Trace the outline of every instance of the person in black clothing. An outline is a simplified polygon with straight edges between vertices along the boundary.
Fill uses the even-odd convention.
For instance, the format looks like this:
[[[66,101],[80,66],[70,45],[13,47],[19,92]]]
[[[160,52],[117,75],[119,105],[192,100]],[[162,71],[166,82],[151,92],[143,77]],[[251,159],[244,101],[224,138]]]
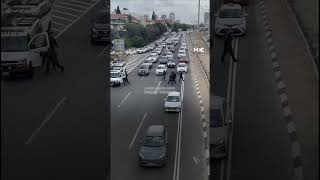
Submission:
[[[176,76],[177,76],[175,72],[173,72],[173,82],[176,83]]]
[[[169,79],[168,84],[173,83],[174,79],[174,72],[172,72],[169,77]]]
[[[56,47],[59,48],[58,44],[56,40],[51,32],[49,32],[49,41],[50,45],[49,52],[49,58],[52,64],[54,70],[55,70],[57,66],[61,71],[62,72],[64,72],[64,68],[63,66],[59,64],[57,56]],[[50,65],[51,64],[47,63],[47,72],[49,72]]]
[[[184,81],[183,77],[183,73],[182,72],[178,73],[180,74],[179,79],[179,83],[181,79],[183,81]]]
[[[222,52],[221,62],[224,62],[225,57],[226,53],[229,53],[231,56],[234,62],[237,62],[237,59],[235,58],[232,46],[232,42],[233,38],[231,34],[231,32],[227,32],[225,38],[224,45],[223,54]]]
[[[125,75],[124,82],[128,83],[130,86],[130,83],[128,79],[128,75],[126,69],[125,70]]]
[[[166,75],[166,71],[163,72],[163,76],[162,80],[165,80]]]

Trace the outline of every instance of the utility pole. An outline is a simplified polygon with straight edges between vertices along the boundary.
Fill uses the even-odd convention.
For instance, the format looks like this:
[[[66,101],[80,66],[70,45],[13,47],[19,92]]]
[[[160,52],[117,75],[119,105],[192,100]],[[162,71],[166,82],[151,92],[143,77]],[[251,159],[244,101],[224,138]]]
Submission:
[[[198,7],[198,29],[199,31],[199,27],[200,13],[200,0],[199,0]]]

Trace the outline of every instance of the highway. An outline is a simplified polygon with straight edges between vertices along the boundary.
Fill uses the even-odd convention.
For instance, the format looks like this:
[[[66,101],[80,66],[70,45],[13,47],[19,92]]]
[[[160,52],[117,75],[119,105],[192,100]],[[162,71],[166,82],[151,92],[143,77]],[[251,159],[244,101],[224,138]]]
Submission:
[[[227,56],[225,64],[220,61],[224,42],[223,38],[214,37],[214,45],[211,51],[213,62],[211,62],[211,89],[209,93],[227,98],[230,91],[231,111],[233,118],[233,132],[231,146],[229,146],[229,153],[227,158],[220,160],[216,160],[212,161],[213,169],[212,168],[213,175],[211,179],[218,179],[222,180],[227,179],[235,180],[250,179],[268,180],[273,179],[289,180],[293,179],[293,161],[291,155],[291,144],[283,114],[281,107],[279,95],[276,89],[277,85],[275,81],[270,57],[264,32],[255,8],[255,3],[250,3],[252,4],[244,9],[248,12],[246,36],[234,38],[233,45],[238,63],[231,62],[230,56]]]
[[[105,45],[92,46],[90,42],[90,36],[91,16],[101,7],[99,3],[93,9],[67,29],[58,38],[59,47],[58,52],[59,59],[65,67],[65,73],[53,72],[46,76],[43,72],[38,72],[33,79],[19,79],[5,82],[1,84],[1,139],[2,175],[3,179],[13,180],[18,179],[43,180],[98,179],[105,179],[109,174],[110,151],[109,130],[109,90],[106,75],[106,64],[107,58],[99,55]]]
[[[162,81],[162,76],[155,76],[155,68],[160,62],[154,63],[149,76],[138,77],[138,65],[134,69],[130,68],[128,77],[131,84],[113,88],[111,88],[111,165],[111,179],[115,180],[130,179],[144,180],[155,179],[161,180],[164,179],[183,180],[206,179],[207,175],[206,170],[206,164],[204,158],[204,150],[202,126],[200,112],[200,107],[196,88],[192,79],[190,64],[188,66],[188,72],[185,76],[185,81],[179,82],[177,77],[177,84],[172,84],[168,85],[168,74],[176,69],[168,69],[166,81]],[[145,168],[140,166],[138,160],[138,154],[142,139],[148,127],[155,124],[164,124],[168,131],[168,148],[169,157],[166,166],[161,168]],[[183,109],[181,113],[165,113],[163,109],[164,100],[168,91],[179,91],[183,93]],[[143,58],[149,54],[138,55],[128,60],[128,62],[135,61],[140,64]],[[195,59],[191,59],[191,63],[199,63]],[[178,48],[177,46],[174,55],[176,58]],[[195,71],[201,71],[198,65]]]

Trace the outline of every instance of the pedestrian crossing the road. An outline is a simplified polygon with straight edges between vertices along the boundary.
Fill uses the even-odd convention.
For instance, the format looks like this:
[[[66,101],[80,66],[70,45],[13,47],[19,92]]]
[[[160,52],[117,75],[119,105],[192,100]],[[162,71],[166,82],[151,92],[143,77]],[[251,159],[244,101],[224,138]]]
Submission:
[[[96,4],[98,3],[98,0],[55,0],[52,7],[52,11],[51,15],[52,21],[52,30],[55,36],[58,36],[75,22],[85,13],[89,10]]]

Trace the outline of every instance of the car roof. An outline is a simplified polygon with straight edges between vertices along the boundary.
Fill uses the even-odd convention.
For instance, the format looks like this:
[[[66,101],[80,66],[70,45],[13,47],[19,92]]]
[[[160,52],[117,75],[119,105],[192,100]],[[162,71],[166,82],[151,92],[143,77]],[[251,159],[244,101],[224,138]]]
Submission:
[[[241,9],[242,8],[241,5],[232,3],[227,3],[229,4],[225,4],[221,6],[221,9]]]
[[[159,64],[158,67],[165,67],[165,65],[161,64]]]
[[[186,63],[179,63],[179,65],[186,65]]]
[[[165,129],[164,125],[153,125],[149,126],[149,127],[147,131],[147,134],[145,135],[150,136],[162,136],[163,134],[164,129]]]
[[[180,96],[180,92],[174,91],[170,92],[169,91],[168,96]]]

